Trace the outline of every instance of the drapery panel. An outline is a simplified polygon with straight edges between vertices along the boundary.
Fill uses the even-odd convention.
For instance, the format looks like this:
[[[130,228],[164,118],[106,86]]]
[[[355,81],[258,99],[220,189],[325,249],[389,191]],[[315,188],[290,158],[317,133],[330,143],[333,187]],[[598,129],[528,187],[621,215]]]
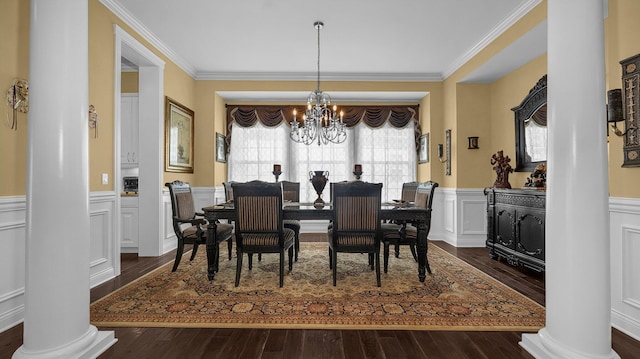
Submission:
[[[377,128],[387,123],[397,128],[403,128],[413,120],[415,147],[417,152],[419,146],[421,131],[419,117],[418,105],[409,106],[341,106],[339,110],[344,113],[343,122],[350,128],[362,122],[370,127]],[[288,127],[293,119],[293,108],[297,109],[299,113],[304,113],[305,106],[283,105],[227,105],[227,134],[226,138],[227,148],[231,148],[231,136],[233,124],[243,127],[250,127],[259,122],[266,127],[276,127],[283,121]],[[302,115],[296,121],[302,122]]]

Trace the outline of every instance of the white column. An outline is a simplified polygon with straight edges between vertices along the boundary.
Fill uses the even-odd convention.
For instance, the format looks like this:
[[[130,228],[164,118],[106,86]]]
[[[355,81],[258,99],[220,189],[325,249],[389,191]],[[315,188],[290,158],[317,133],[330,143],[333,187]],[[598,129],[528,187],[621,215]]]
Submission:
[[[608,199],[608,170],[606,140],[605,80],[603,0],[548,0],[548,114],[549,138],[546,231],[546,326],[536,334],[523,334],[521,345],[537,358],[619,358],[611,348],[609,224]]]
[[[89,258],[90,233],[88,183],[88,0],[31,0],[30,35],[30,111],[28,117],[27,206],[24,344],[14,353],[13,358],[94,358],[115,342],[113,332],[100,332],[89,324],[90,285]]]

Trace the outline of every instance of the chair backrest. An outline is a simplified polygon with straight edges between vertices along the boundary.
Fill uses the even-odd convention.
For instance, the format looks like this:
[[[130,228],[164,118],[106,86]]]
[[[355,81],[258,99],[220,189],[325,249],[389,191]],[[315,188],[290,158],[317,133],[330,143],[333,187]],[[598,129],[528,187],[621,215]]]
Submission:
[[[401,200],[402,200],[406,202],[414,201],[417,188],[419,184],[420,183],[413,181],[415,182],[406,182],[402,184]]]
[[[193,219],[195,216],[195,209],[191,189],[189,183],[178,180],[165,184],[169,189],[171,200],[173,217],[184,220]]]
[[[234,198],[234,206],[237,212],[236,227],[236,233],[265,233],[282,232],[283,214],[282,216],[283,200],[282,187],[281,183],[273,183],[256,180],[244,183],[232,183]]]
[[[371,183],[359,181],[352,182],[340,182],[332,183],[332,191],[331,195],[333,208],[333,231],[339,234],[341,232],[362,232],[375,233],[380,230],[380,212],[382,183]]]
[[[226,181],[228,182],[223,182],[223,184],[225,192],[225,201],[230,202],[228,201],[233,201],[234,197],[233,195],[233,191],[232,184],[235,182],[233,181]]]
[[[426,209],[431,210],[432,206],[433,196],[436,187],[438,187],[438,183],[430,181],[418,184],[415,196],[414,202],[416,207],[421,207]]]
[[[286,201],[299,202],[300,194],[300,183],[298,182],[285,181],[281,181],[283,192],[283,199]]]

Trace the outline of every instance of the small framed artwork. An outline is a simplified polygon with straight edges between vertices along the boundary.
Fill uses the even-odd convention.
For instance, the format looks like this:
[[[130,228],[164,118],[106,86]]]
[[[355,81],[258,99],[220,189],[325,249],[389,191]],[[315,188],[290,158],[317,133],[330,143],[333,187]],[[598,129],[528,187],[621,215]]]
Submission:
[[[418,163],[428,163],[429,161],[429,135],[428,133],[420,136],[419,141],[418,159]]]
[[[193,165],[194,161],[193,156],[194,147],[193,143],[194,135],[194,112],[170,98],[166,96],[165,101],[165,172],[193,173],[194,169]]]
[[[216,161],[219,162],[225,163],[226,161],[226,145],[225,138],[224,134],[216,133]]]

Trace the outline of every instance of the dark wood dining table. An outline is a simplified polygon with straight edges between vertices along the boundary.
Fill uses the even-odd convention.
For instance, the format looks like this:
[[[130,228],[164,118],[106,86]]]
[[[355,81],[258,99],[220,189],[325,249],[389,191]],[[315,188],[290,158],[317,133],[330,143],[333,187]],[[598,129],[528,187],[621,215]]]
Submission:
[[[393,220],[413,222],[418,230],[416,248],[418,260],[418,278],[420,282],[424,282],[426,278],[426,272],[430,272],[427,256],[427,223],[429,223],[430,213],[427,209],[416,207],[410,204],[382,203],[380,214],[381,220]],[[206,249],[207,255],[208,279],[213,280],[218,269],[216,261],[219,249],[215,240],[217,221],[223,219],[234,221],[237,216],[233,203],[221,204],[202,208],[205,217],[209,223]],[[285,202],[283,208],[283,219],[312,220],[331,220],[333,211],[330,203],[321,208],[317,208],[311,203]]]

